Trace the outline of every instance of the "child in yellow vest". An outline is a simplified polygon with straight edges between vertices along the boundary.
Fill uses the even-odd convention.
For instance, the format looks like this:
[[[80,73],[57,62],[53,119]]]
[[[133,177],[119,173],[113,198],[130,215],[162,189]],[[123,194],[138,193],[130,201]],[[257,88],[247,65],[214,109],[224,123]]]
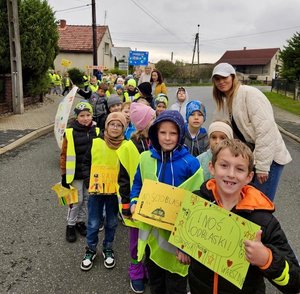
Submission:
[[[66,188],[70,188],[70,184],[78,190],[78,203],[70,204],[68,208],[66,236],[66,240],[69,242],[75,242],[77,238],[76,235],[76,229],[81,235],[86,236],[86,226],[85,224],[87,216],[87,205],[88,193],[86,188],[83,183],[82,164],[85,153],[90,144],[92,138],[96,136],[97,129],[96,128],[96,123],[92,121],[93,112],[92,107],[88,102],[79,102],[76,106],[74,110],[76,118],[66,130],[62,145],[60,160],[62,179],[61,183]]]
[[[91,269],[96,255],[98,240],[98,233],[103,221],[103,208],[105,205],[105,234],[103,242],[102,254],[104,258],[104,266],[107,268],[113,268],[115,264],[114,252],[112,247],[118,222],[118,212],[117,183],[119,168],[119,160],[116,151],[121,146],[124,141],[124,131],[126,124],[126,120],[124,116],[121,112],[114,112],[109,114],[106,120],[103,136],[94,139],[84,158],[83,167],[83,175],[86,187],[88,187],[90,195],[88,201],[88,213],[87,236],[86,235],[87,247],[86,252],[83,260],[81,264],[81,269],[87,271]]]

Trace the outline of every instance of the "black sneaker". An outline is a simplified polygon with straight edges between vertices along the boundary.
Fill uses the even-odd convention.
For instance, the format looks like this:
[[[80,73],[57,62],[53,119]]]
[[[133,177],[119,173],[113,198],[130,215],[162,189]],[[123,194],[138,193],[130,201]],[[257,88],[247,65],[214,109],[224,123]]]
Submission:
[[[81,263],[81,264],[80,268],[85,271],[87,271],[91,269],[93,265],[93,260],[94,260],[96,256],[96,252],[88,248],[87,249],[85,255]]]
[[[80,235],[85,236],[86,236],[87,232],[87,230],[86,226],[84,222],[79,222],[77,223],[76,223],[75,227],[79,233]]]
[[[103,249],[103,252],[102,252],[104,259],[104,266],[109,269],[114,267],[115,265],[114,251],[111,249]]]
[[[75,226],[67,225],[66,230],[66,240],[69,242],[75,242],[77,238],[75,228]]]
[[[145,289],[145,287],[143,279],[138,279],[136,280],[130,280],[130,286],[133,292],[136,293],[144,293]]]

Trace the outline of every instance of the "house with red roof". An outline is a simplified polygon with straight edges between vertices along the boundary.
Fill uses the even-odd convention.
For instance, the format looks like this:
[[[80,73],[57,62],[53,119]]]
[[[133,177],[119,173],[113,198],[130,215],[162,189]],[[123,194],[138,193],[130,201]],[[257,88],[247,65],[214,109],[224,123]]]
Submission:
[[[86,71],[88,67],[93,66],[93,35],[92,26],[84,25],[67,25],[66,20],[60,20],[58,27],[59,35],[59,39],[58,43],[59,47],[59,53],[54,61],[54,65],[56,70],[64,71],[68,68],[76,67]],[[96,26],[97,36],[97,55],[98,65],[109,69],[114,68],[114,57],[112,53],[112,49],[113,45],[112,40],[108,26]]]
[[[278,75],[280,67],[282,63],[279,58],[280,48],[253,49],[247,49],[245,46],[243,50],[238,50],[226,51],[222,57],[216,62],[216,64],[224,62],[230,63],[236,70],[240,75],[240,79],[246,79],[265,81],[270,81]]]

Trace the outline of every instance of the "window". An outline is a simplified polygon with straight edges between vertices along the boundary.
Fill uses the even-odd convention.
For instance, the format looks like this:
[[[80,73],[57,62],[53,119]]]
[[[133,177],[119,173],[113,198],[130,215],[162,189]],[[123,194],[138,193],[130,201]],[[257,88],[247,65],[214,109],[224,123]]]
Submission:
[[[109,43],[105,43],[104,52],[107,56],[108,55],[110,54],[110,48]]]

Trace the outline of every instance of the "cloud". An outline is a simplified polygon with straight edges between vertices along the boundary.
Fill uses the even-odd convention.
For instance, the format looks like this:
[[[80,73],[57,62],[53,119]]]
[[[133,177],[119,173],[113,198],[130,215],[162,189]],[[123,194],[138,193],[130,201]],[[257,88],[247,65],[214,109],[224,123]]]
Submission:
[[[285,1],[281,0],[254,0],[250,1],[222,0],[191,0],[187,1],[131,0],[125,1],[119,0],[111,1],[97,0],[97,23],[102,24],[106,23],[110,29],[114,46],[128,46],[133,49],[149,51],[150,61],[157,61],[162,58],[170,59],[173,51],[175,59],[191,62],[194,44],[194,39],[198,29],[197,25],[200,24],[199,34],[200,38],[200,62],[216,62],[226,50],[238,50],[244,47],[251,48],[262,48],[283,47],[296,31],[300,31],[299,13],[300,9],[300,1],[296,0]],[[58,11],[55,17],[66,19],[68,24],[91,24],[91,6],[62,12],[59,10],[87,4],[91,4],[89,0],[64,1],[56,0],[48,0],[49,5]],[[103,18],[106,10],[106,19]]]

